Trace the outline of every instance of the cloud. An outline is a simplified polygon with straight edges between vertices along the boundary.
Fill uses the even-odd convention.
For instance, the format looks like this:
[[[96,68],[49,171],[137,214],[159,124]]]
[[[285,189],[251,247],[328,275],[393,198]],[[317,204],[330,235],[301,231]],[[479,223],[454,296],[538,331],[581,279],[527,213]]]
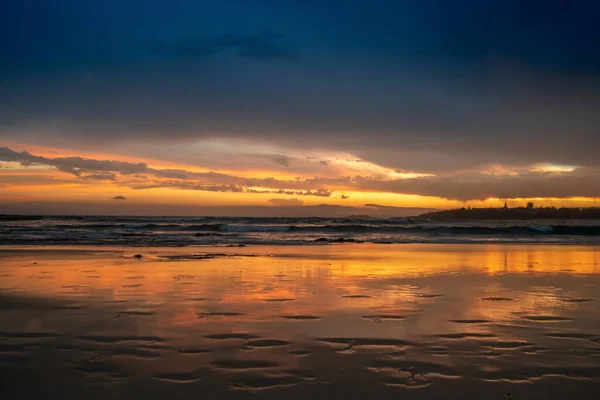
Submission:
[[[122,196],[119,195],[112,198],[114,200],[127,200],[127,198],[123,196]]]
[[[273,198],[269,200],[269,202],[277,206],[301,206],[305,203],[303,201],[295,198],[285,199],[277,198]]]
[[[119,12],[110,12],[118,1],[86,2],[39,0],[39,7],[5,6],[0,45],[4,62],[0,76],[1,84],[0,103],[11,105],[0,109],[0,135],[8,141],[92,149],[102,145],[118,146],[134,143],[142,154],[148,144],[175,144],[185,150],[200,140],[213,138],[238,139],[290,148],[348,152],[372,162],[397,169],[438,173],[476,168],[487,161],[508,164],[551,162],[600,167],[596,149],[600,147],[600,73],[598,2],[527,2],[512,0],[498,2],[436,1],[433,8],[429,2],[384,1],[352,2],[341,7],[338,0],[321,0],[299,8],[291,2],[274,2],[258,7],[255,2],[203,2],[183,1],[175,7],[164,7],[153,1],[143,5],[143,16],[139,15],[140,6],[118,7]],[[266,32],[249,34],[243,30],[250,26],[271,26],[285,34]],[[147,41],[156,36],[160,42],[152,55],[147,53]],[[302,50],[302,58],[294,51],[296,41]],[[275,62],[293,57],[295,62]]]
[[[7,147],[0,147],[0,160],[20,162],[24,166],[35,164],[40,164],[54,166],[59,170],[65,172],[78,176],[84,171],[117,172],[124,174],[133,174],[153,171],[144,163],[132,163],[120,161],[102,160],[89,159],[78,157],[64,157],[50,158],[33,155],[27,151],[19,152],[14,151]]]
[[[269,154],[271,155],[262,156],[269,159],[283,166],[288,167],[290,166],[292,158],[288,156],[280,154]]]
[[[238,49],[240,56],[251,59],[263,60],[286,59],[291,57],[291,52],[281,45],[280,41],[284,36],[271,32],[259,36],[255,36],[231,34],[221,35],[216,38],[215,43],[225,49],[230,48]]]
[[[252,179],[215,172],[196,172],[180,169],[158,169],[150,167],[144,163],[133,163],[121,161],[88,159],[80,157],[60,157],[52,158],[33,155],[27,151],[17,152],[3,146],[0,150],[0,161],[20,162],[23,166],[36,165],[44,165],[53,166],[58,170],[88,180],[111,180],[135,189],[172,188],[213,192],[237,192],[281,194],[324,197],[330,197],[334,191],[322,186],[335,180],[321,180],[317,178],[306,180],[280,180],[273,178]]]
[[[157,44],[155,49],[189,57],[206,57],[218,53],[221,49],[212,41],[201,38],[186,38],[177,42],[169,44],[165,43]]]
[[[557,198],[580,197],[600,197],[600,170],[584,170],[571,173],[559,172],[524,172],[514,175],[506,174],[502,175],[482,174],[473,173],[399,180],[382,181],[366,179],[360,181],[360,187],[367,190],[441,197],[449,199],[464,200],[475,200],[493,197],[498,198],[531,198],[540,197]]]
[[[80,176],[85,179],[96,180],[107,180],[116,181],[117,177],[115,173],[109,172],[98,172],[100,173],[95,173],[87,175]]]
[[[194,190],[212,192],[242,192],[249,191],[244,186],[221,184],[209,184],[193,181],[178,180],[158,181],[149,180],[145,181],[124,183],[132,189],[139,189],[172,188],[186,190]]]
[[[279,165],[286,167],[291,167],[292,161],[296,158],[281,154],[250,154],[248,155],[240,155],[240,157],[244,156],[257,159],[262,159],[271,161]]]
[[[27,152],[17,152],[5,147],[0,149],[0,161],[18,162],[25,166],[47,165],[85,180],[108,180],[135,189],[171,188],[212,192],[239,192],[293,196],[336,197],[343,200],[350,196],[339,192],[355,191],[423,195],[463,201],[491,198],[531,198],[540,197],[557,198],[580,197],[600,197],[600,168],[577,168],[571,171],[544,171],[523,167],[508,169],[500,166],[495,168],[499,173],[477,172],[448,173],[431,176],[400,179],[356,175],[333,178],[316,177],[301,179],[251,178],[216,172],[198,172],[181,169],[159,169],[151,167],[144,163],[131,163],[122,161],[89,159],[80,157],[60,157],[52,158],[37,156]]]
[[[367,204],[366,204],[363,206],[378,209],[396,209],[401,208],[403,207],[399,207],[383,205],[371,203]]]
[[[281,59],[290,59],[293,55],[291,49],[287,48],[283,42],[284,36],[280,34],[270,31],[266,31],[259,35],[225,34],[219,35],[212,39],[207,39],[199,37],[188,37],[172,43],[159,42],[154,45],[154,49],[161,54],[172,54],[195,58],[203,58],[215,55],[230,50],[237,51],[240,57],[253,60],[267,61]]]
[[[250,188],[245,191],[252,193],[274,194],[287,195],[311,196],[324,197],[331,197],[333,191],[329,189],[303,190],[269,189],[254,189]],[[282,181],[281,185],[290,185],[294,183],[283,183]]]

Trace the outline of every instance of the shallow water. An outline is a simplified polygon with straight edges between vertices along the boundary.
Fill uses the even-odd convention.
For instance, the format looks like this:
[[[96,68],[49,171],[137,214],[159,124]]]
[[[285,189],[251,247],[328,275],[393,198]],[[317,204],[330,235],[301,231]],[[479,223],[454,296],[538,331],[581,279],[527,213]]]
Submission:
[[[386,398],[561,398],[576,390],[579,398],[595,398],[600,390],[600,251],[599,247],[523,245],[461,245],[347,245],[312,247],[271,247],[171,249],[149,248],[21,248],[0,250],[0,369],[8,398],[76,398],[125,397],[129,398],[268,397],[345,396],[352,399],[374,394]]]

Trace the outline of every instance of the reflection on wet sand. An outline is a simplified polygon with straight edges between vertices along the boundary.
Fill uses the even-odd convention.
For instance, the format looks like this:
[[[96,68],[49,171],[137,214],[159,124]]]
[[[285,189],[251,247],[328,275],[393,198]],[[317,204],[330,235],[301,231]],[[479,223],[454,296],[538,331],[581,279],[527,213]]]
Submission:
[[[275,398],[314,395],[376,393],[382,396],[443,397],[485,398],[526,397],[532,390],[542,398],[554,398],[576,386],[580,398],[591,397],[600,389],[600,251],[592,247],[557,246],[427,245],[346,245],[322,247],[264,247],[232,249],[137,249],[4,249],[0,254],[0,369],[5,379],[5,390],[15,398],[43,397],[49,389],[63,398],[192,396],[199,394],[241,398],[249,394]]]

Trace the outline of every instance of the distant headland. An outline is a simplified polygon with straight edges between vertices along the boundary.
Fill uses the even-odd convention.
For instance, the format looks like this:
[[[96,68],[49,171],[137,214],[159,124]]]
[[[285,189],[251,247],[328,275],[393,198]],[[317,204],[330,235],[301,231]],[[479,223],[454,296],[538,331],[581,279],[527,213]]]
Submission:
[[[505,202],[504,207],[494,208],[471,208],[471,207],[438,211],[421,214],[416,218],[424,218],[432,220],[516,220],[539,219],[600,219],[600,207],[579,208],[557,207],[536,207],[531,202],[525,207],[521,207],[509,208]]]

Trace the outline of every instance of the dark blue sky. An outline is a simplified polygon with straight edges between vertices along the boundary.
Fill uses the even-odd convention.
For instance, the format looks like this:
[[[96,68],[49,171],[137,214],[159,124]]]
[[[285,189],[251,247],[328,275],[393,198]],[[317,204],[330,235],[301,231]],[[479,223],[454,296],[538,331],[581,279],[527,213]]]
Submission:
[[[464,0],[376,1],[206,1],[20,0],[2,2],[0,32],[1,63],[0,68],[0,137],[54,146],[75,145],[81,147],[150,142],[184,143],[204,138],[238,138],[292,148],[305,147],[351,152],[374,162],[404,170],[434,171],[473,167],[483,163],[524,164],[547,162],[598,167],[600,91],[600,1],[468,1]]]

